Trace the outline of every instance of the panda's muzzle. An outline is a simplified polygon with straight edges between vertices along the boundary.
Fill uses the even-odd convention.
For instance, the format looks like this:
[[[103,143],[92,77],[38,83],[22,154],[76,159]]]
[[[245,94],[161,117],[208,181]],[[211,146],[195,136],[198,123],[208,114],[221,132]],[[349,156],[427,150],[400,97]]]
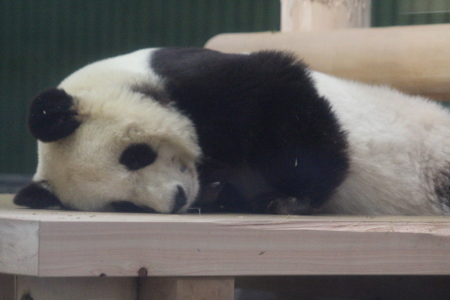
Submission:
[[[181,186],[177,185],[177,191],[175,195],[174,202],[175,202],[174,205],[172,212],[172,213],[176,213],[187,203],[187,199],[186,194],[184,190]]]
[[[113,211],[117,212],[138,213],[158,213],[153,209],[146,206],[139,206],[135,204],[130,201],[116,201],[111,203],[111,208],[112,206]],[[187,197],[185,191],[181,186],[177,185],[177,188],[174,199],[174,205],[171,213],[175,213],[179,212],[182,207],[186,205],[187,201]]]

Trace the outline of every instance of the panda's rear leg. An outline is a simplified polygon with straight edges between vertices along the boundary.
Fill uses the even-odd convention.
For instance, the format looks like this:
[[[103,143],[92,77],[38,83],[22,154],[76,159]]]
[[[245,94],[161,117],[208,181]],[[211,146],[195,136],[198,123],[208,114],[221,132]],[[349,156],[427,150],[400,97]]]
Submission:
[[[309,148],[291,146],[281,147],[264,157],[256,164],[261,174],[272,188],[275,192],[265,195],[261,194],[256,197],[252,202],[257,211],[265,213],[286,214],[311,214],[316,209],[321,207],[329,198],[344,179],[347,173],[348,167],[348,160],[344,153],[329,152],[329,148],[322,147]]]
[[[252,198],[247,200],[249,204],[250,212],[256,213],[271,214],[286,214],[307,215],[312,213],[314,209],[313,201],[307,197],[304,198],[300,197],[291,196],[287,196],[279,192],[273,191],[275,192],[262,193]]]
[[[269,202],[267,206],[267,213],[276,214],[287,214],[306,215],[310,214],[315,210],[311,204],[311,200],[307,198],[305,199],[300,199],[296,197],[285,197],[283,198],[277,198]]]

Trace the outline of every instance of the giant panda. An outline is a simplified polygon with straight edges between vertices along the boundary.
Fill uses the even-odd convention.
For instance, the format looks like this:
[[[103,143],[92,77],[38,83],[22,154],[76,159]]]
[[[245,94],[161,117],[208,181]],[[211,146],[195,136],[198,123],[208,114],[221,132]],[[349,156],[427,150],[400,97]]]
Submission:
[[[241,54],[227,54],[200,48],[157,48],[143,50],[93,63],[82,68],[63,80],[58,87],[44,91],[32,100],[27,121],[30,133],[38,140],[38,166],[32,182],[15,196],[14,204],[34,208],[45,208],[57,206],[68,209],[92,211],[137,211],[163,213],[184,213],[191,207],[199,207],[207,211],[253,213],[289,214],[440,215],[450,215],[450,114],[439,105],[426,99],[407,95],[388,87],[367,85],[337,78],[311,70],[294,54],[277,51],[263,51]]]

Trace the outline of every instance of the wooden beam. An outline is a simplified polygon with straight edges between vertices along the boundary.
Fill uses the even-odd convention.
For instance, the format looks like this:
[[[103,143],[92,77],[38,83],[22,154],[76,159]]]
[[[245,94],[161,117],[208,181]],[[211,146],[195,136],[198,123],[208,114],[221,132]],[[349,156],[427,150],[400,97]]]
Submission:
[[[0,220],[8,222],[10,230],[7,236],[0,235],[0,245],[17,240],[15,256],[5,255],[5,251],[0,252],[1,258],[0,273],[11,273],[11,266],[17,265],[14,273],[18,274],[55,277],[142,276],[145,268],[148,276],[171,276],[175,277],[194,276],[305,275],[390,275],[399,274],[450,275],[450,217],[393,217],[297,216],[247,215],[168,215],[80,212],[20,209],[0,204]],[[19,243],[23,238],[29,238],[39,246],[38,253],[29,259],[25,247],[30,247],[29,243]],[[38,228],[32,237],[23,228],[31,225]],[[5,203],[12,200],[4,197]]]
[[[140,279],[138,292],[139,296],[138,300],[234,300],[234,277],[180,277],[176,278],[170,277],[162,277],[152,278]]]
[[[256,33],[222,34],[214,37],[208,41],[205,47],[225,52],[249,52],[267,49],[292,51],[305,61],[312,69],[337,76],[374,84],[384,84],[392,86],[411,94],[419,94],[439,100],[450,100],[450,57],[447,50],[450,46],[450,24],[433,25],[341,30],[332,31],[279,33],[274,32]]]
[[[0,219],[0,273],[21,274],[38,274],[38,255],[39,240],[38,235],[39,225],[37,221]]]
[[[450,289],[448,288],[449,276],[371,276],[292,276],[242,277],[236,278],[236,288],[246,291],[251,290],[265,291],[269,292],[274,296],[267,299],[346,299],[367,299],[406,299],[410,300],[435,299],[450,299]],[[254,299],[249,296],[242,299]]]
[[[0,300],[9,300],[14,299],[15,289],[15,276],[13,275],[0,274]]]
[[[330,30],[347,28],[370,27],[370,20],[371,0],[324,0],[320,1],[314,0],[281,0],[281,32],[311,31]]]
[[[92,299],[125,300],[133,300],[137,299],[137,282],[135,278],[82,278],[78,277],[58,278],[35,277],[33,276],[18,276],[17,281],[17,285],[16,300],[85,300]]]

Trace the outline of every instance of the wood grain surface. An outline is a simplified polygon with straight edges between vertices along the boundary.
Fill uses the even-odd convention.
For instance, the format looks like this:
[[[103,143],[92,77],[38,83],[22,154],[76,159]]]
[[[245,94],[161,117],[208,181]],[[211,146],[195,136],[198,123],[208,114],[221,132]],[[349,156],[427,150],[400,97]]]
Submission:
[[[450,217],[386,217],[302,216],[238,215],[168,215],[80,212],[49,210],[33,210],[13,207],[10,196],[1,196],[0,201],[0,221],[2,225],[0,239],[0,273],[46,276],[140,276],[144,267],[148,276],[235,276],[258,275],[341,275],[406,274],[441,275],[450,274]]]

